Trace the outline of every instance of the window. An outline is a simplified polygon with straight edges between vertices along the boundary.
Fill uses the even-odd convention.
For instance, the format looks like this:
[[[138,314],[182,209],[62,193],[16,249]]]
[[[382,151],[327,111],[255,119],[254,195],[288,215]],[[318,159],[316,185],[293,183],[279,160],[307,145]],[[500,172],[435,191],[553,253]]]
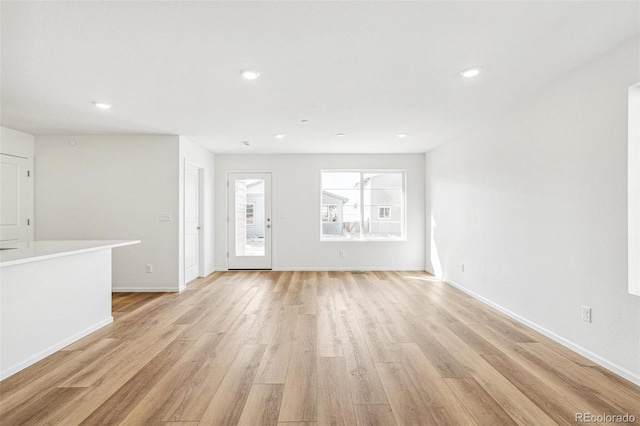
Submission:
[[[255,203],[247,203],[246,206],[246,224],[249,225],[255,225],[254,217],[255,207]]]
[[[390,206],[379,206],[378,209],[378,219],[390,219]]]
[[[337,205],[323,205],[322,208],[323,208],[322,215],[322,221],[325,222],[337,222],[338,216],[339,214]]]
[[[405,172],[401,170],[324,170],[322,174],[321,203],[321,240],[325,241],[344,240],[404,240],[406,234],[405,229]]]

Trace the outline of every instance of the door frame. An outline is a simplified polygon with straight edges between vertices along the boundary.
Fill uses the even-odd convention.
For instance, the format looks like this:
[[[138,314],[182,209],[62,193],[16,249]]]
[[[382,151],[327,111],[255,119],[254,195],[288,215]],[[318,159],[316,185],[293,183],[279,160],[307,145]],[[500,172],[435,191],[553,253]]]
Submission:
[[[229,202],[231,189],[230,186],[230,175],[235,174],[271,174],[270,191],[271,218],[272,228],[270,241],[271,245],[271,268],[268,270],[273,270],[274,259],[275,255],[275,235],[273,231],[273,228],[275,205],[273,194],[275,172],[268,170],[228,170],[226,173],[226,195],[225,199],[226,213],[226,243],[225,241],[226,251],[225,264],[226,270],[230,270],[229,266],[230,254],[231,223],[229,213],[230,206]]]
[[[203,231],[204,209],[204,167],[198,163],[185,159],[182,174],[182,218],[181,222],[182,232],[182,272],[184,281],[183,286],[185,287],[190,283],[186,281],[186,263],[185,259],[186,247],[186,232],[185,228],[186,214],[186,205],[185,201],[186,193],[185,189],[186,181],[186,172],[187,166],[192,166],[198,170],[198,220],[200,229],[198,231],[198,276],[196,279],[204,276],[204,238]]]
[[[0,154],[9,157],[16,158],[20,160],[26,160],[26,167],[27,175],[21,174],[20,177],[20,181],[26,185],[26,202],[27,204],[25,213],[27,217],[26,224],[26,240],[10,240],[10,243],[3,243],[0,238],[0,246],[5,247],[16,248],[22,244],[26,244],[34,240],[35,232],[34,233],[35,223],[35,213],[34,209],[35,203],[35,194],[33,158],[25,153],[9,149],[4,149],[4,147]],[[20,203],[23,201],[21,197],[18,201]],[[24,181],[21,179],[27,179]]]

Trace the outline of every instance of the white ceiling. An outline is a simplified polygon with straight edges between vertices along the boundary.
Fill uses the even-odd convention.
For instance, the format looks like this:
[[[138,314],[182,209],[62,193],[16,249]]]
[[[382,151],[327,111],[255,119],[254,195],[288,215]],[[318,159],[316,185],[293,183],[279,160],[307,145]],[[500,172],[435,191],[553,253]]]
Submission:
[[[425,152],[514,103],[545,84],[638,34],[640,27],[640,1],[443,2],[1,2],[1,125],[34,134],[103,133],[145,133],[180,134],[216,152],[286,153],[366,153]],[[476,79],[464,79],[458,72],[476,65],[485,71]],[[253,82],[242,79],[239,72],[244,69],[257,69],[262,76]],[[100,111],[91,105],[94,100],[114,104],[110,111]],[[275,139],[275,132],[287,134],[284,139]],[[400,132],[409,134],[405,139],[395,137]]]

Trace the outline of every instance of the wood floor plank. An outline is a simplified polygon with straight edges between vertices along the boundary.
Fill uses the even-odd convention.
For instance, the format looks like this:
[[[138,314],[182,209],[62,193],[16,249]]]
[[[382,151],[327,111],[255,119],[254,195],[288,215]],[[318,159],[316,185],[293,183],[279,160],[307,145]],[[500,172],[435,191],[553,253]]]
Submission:
[[[530,373],[522,369],[517,368],[517,365],[505,355],[481,355],[485,360],[524,394],[539,407],[558,424],[570,425],[574,423],[575,413],[580,412],[577,407],[573,407],[567,404],[560,404],[561,396]]]
[[[528,353],[539,360],[543,360],[559,369],[563,370],[571,377],[580,377],[579,384],[583,390],[596,395],[598,399],[618,410],[618,412],[623,413],[629,412],[629,407],[637,406],[637,401],[640,401],[640,387],[634,387],[632,386],[628,388],[620,386],[620,381],[605,380],[591,368],[574,363],[554,350],[540,343],[532,343],[530,344],[520,344],[521,353]],[[636,412],[640,410],[635,409]]]
[[[390,405],[355,405],[356,424],[359,426],[390,426],[397,425],[392,411]]]
[[[494,330],[489,326],[481,325],[471,325],[472,328],[498,348],[502,354],[508,355],[513,361],[518,363],[518,367],[526,370],[541,380],[550,387],[569,405],[577,408],[579,412],[622,414],[617,408],[605,402],[599,397],[598,390],[594,389],[590,392],[584,392],[585,384],[579,378],[567,373],[565,368],[553,362],[549,362],[548,358],[540,358],[521,348],[530,344],[515,344],[507,339],[502,339],[499,333]],[[581,364],[575,364],[582,367]]]
[[[416,337],[413,332],[414,331],[411,325],[411,321],[407,320],[409,316],[408,311],[404,312],[405,309],[398,303],[394,303],[392,296],[385,294],[381,289],[367,293],[366,300],[370,307],[370,311],[377,319],[387,336],[388,340],[392,343],[408,343],[415,342]],[[386,285],[386,282],[381,282],[380,286]]]
[[[296,421],[317,421],[317,409],[317,327],[315,315],[297,315],[291,361],[289,363],[283,398],[279,415],[279,422]]]
[[[370,311],[371,309],[364,299],[352,299],[351,304],[352,308],[356,316],[369,350],[370,355],[375,363],[382,362],[400,362],[400,355],[398,349],[398,345],[390,343],[389,339],[375,317]]]
[[[172,402],[163,421],[199,421],[204,413],[240,349],[245,342],[244,337],[256,320],[255,315],[241,315],[231,329],[226,333],[207,360],[193,377],[192,381],[189,385],[189,393],[181,395]]]
[[[355,414],[350,394],[348,374],[344,358],[340,357],[331,357],[329,358],[318,358],[318,423],[329,425],[354,425],[356,422]]]
[[[463,406],[453,392],[449,390],[443,378],[439,375],[438,371],[428,360],[424,354],[416,344],[411,343],[400,344],[403,364],[416,388],[423,403],[428,409],[434,420],[439,424],[474,424],[473,418],[468,415]]]
[[[349,375],[350,388],[352,396],[352,400],[354,404],[387,404],[387,397],[379,377],[374,363],[369,351],[365,340],[354,313],[351,311],[338,311],[338,320],[341,339],[343,345],[343,349]]]
[[[317,312],[328,311],[334,311],[336,310],[332,293],[331,288],[331,279],[327,278],[321,278],[317,280],[316,289],[316,294]]]
[[[461,402],[476,424],[481,425],[515,425],[517,424],[481,386],[474,378],[449,378],[444,379],[449,387]]]
[[[205,333],[201,338],[194,342],[192,346],[188,348],[184,356],[180,358],[131,411],[120,424],[120,426],[134,426],[152,424],[159,424],[166,415],[174,401],[183,400],[188,396],[193,385],[197,380],[194,376],[201,371],[203,366],[215,352],[225,333]]]
[[[221,425],[236,425],[240,418],[243,408],[251,390],[253,381],[265,349],[265,345],[245,345],[241,349],[229,369],[217,391],[199,422],[200,426]]]
[[[150,390],[177,360],[182,357],[193,341],[177,340],[173,340],[163,351],[159,353],[134,376],[121,387],[105,402],[82,422],[83,425],[108,424],[116,424],[120,422]]]
[[[264,306],[255,314],[257,319],[247,334],[246,339],[245,338],[247,344],[268,344],[274,333],[282,324],[279,323],[281,311],[283,306],[284,295],[280,292],[271,292],[271,296],[268,305]],[[291,309],[293,307],[298,305],[287,305]]]
[[[524,394],[506,378],[492,367],[483,357],[475,352],[447,328],[433,322],[420,325],[430,329],[434,340],[447,347],[449,356],[456,364],[461,366],[465,374],[449,377],[473,377],[512,418],[519,424],[555,424],[554,420],[549,417],[542,409]]]
[[[69,409],[69,406],[76,397],[86,389],[82,388],[67,388],[61,387],[52,389],[40,397],[26,400],[21,404],[10,410],[4,409],[0,410],[0,424],[5,425],[33,425],[42,424],[43,420],[57,412]]]
[[[284,384],[287,376],[287,372],[291,355],[295,330],[296,320],[298,313],[298,306],[294,305],[283,305],[277,320],[277,326],[269,341],[255,378],[255,383],[272,384]]]
[[[336,310],[349,310],[350,308],[349,297],[341,279],[330,279],[329,281],[331,292],[333,298],[334,304]]]
[[[385,389],[389,398],[389,403],[391,407],[396,421],[398,425],[436,425],[438,424],[429,411],[427,407],[423,402],[419,392],[402,363],[377,363],[376,366]]]
[[[311,279],[309,280],[304,280],[300,294],[301,305],[299,308],[299,314],[317,314],[317,279]]]
[[[69,425],[90,424],[130,426],[149,425],[179,426],[241,424],[295,425],[338,424],[382,425],[405,424],[485,424],[552,425],[572,423],[574,411],[613,415],[628,413],[639,416],[640,388],[453,287],[423,272],[373,271],[357,273],[333,271],[222,271],[194,281],[181,293],[119,293],[113,295],[114,322],[0,383],[0,424]]]
[[[319,310],[317,317],[318,347],[318,356],[323,357],[343,356],[343,348],[339,330],[338,321],[336,311],[330,310]]]
[[[254,384],[251,389],[238,423],[239,426],[276,426],[278,422],[279,411],[284,389],[284,385],[263,384]]]

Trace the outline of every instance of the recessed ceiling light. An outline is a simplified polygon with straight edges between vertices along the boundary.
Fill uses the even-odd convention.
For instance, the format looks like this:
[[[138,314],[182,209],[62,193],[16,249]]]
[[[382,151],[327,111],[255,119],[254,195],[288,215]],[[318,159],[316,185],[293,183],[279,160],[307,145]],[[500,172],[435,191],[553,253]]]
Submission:
[[[275,134],[274,136],[279,139],[281,139],[285,137],[287,135],[283,134]]]
[[[242,72],[241,70],[241,75],[246,79],[250,80],[254,80],[258,78],[260,75],[260,73],[256,71],[250,70],[243,70]]]
[[[93,105],[98,108],[103,109],[109,109],[113,106],[111,104],[102,102],[93,102]]]
[[[344,133],[337,133],[336,136],[339,137],[344,137],[347,135]]]
[[[407,136],[407,134],[405,133],[399,133],[398,132],[397,137],[402,138],[408,137]]]
[[[480,68],[472,68],[465,70],[460,73],[463,77],[467,78],[471,78],[476,76],[480,74],[481,71]]]
[[[250,141],[242,141],[242,144],[246,146],[249,146],[251,144]]]

